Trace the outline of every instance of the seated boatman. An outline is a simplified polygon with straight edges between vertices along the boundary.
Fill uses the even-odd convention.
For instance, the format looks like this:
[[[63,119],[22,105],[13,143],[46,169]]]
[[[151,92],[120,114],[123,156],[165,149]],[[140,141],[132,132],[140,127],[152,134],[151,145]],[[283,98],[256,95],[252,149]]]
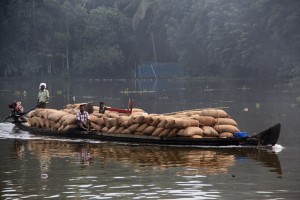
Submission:
[[[83,130],[89,130],[89,116],[88,112],[84,110],[85,104],[81,104],[80,107],[79,113],[78,111],[76,114],[76,120],[78,124],[80,129]]]

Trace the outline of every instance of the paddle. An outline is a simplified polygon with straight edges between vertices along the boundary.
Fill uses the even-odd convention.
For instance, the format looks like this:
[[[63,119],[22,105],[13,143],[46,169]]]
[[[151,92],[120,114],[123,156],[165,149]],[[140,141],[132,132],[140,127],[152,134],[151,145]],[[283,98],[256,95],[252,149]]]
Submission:
[[[22,116],[35,109],[37,106],[34,107],[25,112],[17,114],[20,116]],[[0,122],[1,123],[5,122],[6,120],[12,117],[15,117],[17,115],[12,115],[11,113],[11,115],[7,117],[3,120]]]
[[[0,122],[1,123],[5,122],[6,120],[12,117],[12,115],[9,116],[5,118],[5,119]]]

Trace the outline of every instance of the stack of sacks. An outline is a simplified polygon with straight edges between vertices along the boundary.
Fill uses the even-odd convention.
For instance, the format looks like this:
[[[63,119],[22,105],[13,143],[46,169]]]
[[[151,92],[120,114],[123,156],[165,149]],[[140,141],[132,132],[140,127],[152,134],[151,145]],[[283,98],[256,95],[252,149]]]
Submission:
[[[210,108],[206,109],[188,110],[174,113],[162,114],[147,114],[141,109],[135,108],[130,115],[122,113],[107,111],[104,113],[99,113],[99,107],[95,106],[93,108],[94,112],[90,113],[90,127],[96,131],[105,133],[128,134],[145,135],[163,137],[190,137],[194,138],[211,137],[216,137],[227,138],[233,137],[233,134],[239,131],[237,123],[223,110]],[[66,131],[78,128],[76,121],[76,112],[78,112],[79,104],[69,104],[63,110],[45,109],[37,109],[28,113],[28,121],[31,126],[61,131]]]
[[[76,122],[76,115],[68,112],[65,111],[67,110],[44,109],[36,109],[28,113],[28,119],[27,119],[29,126],[47,129],[61,131],[66,131],[74,129],[76,129],[78,126]]]
[[[104,112],[106,114],[94,113],[90,115],[91,126],[97,131],[106,133],[129,134],[144,135],[164,137],[178,136],[193,137],[201,137],[203,134],[203,130],[199,127],[199,123],[197,120],[186,117],[184,118],[178,118],[171,116],[152,114],[149,115],[140,110],[140,109],[136,111],[134,109],[131,115],[127,115],[114,112]]]
[[[199,122],[200,126],[203,130],[203,136],[206,137],[214,137],[229,138],[233,137],[233,133],[239,132],[238,126],[235,120],[231,119],[231,118],[224,110],[220,109],[210,108],[206,108],[208,109],[201,109],[188,111],[184,111],[175,113],[171,113],[171,115],[183,117],[186,116],[193,119],[197,120]]]

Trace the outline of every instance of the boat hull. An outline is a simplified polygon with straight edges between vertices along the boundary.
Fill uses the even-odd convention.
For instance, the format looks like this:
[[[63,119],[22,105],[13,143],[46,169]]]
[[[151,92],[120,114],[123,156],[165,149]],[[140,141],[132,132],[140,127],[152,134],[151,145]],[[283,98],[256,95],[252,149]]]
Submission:
[[[60,138],[86,139],[90,139],[104,141],[112,141],[132,143],[152,144],[163,145],[168,145],[191,146],[237,146],[264,146],[275,145],[279,137],[280,129],[280,124],[276,124],[276,125],[258,134],[251,137],[241,138],[199,138],[177,137],[162,137],[141,135],[127,134],[102,133],[94,131],[81,131],[77,130],[65,132],[61,132],[50,130],[33,127],[28,126],[23,123],[19,122],[15,122],[16,126],[23,130],[28,131],[33,134],[41,136],[50,136]]]

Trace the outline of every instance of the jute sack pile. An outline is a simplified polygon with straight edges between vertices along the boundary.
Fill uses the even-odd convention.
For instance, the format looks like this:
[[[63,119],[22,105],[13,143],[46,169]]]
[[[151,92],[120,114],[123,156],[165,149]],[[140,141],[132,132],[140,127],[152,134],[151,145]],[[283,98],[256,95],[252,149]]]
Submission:
[[[173,113],[169,113],[166,115],[171,116],[172,116],[176,118],[184,118],[186,117],[191,118],[198,121],[199,123],[199,128],[200,126],[203,130],[203,137],[233,137],[233,134],[239,131],[238,126],[238,125],[235,120],[232,119],[224,110],[215,108],[209,108],[205,109],[199,109],[182,111]]]
[[[50,109],[35,109],[27,114],[28,119],[27,120],[29,125],[33,127],[35,127],[53,130],[62,131],[68,131],[74,129],[76,129],[78,126],[76,122],[76,115],[74,114],[60,110]]]
[[[165,114],[147,114],[141,109],[135,108],[131,115],[107,111],[104,113],[99,113],[99,107],[93,106],[93,111],[90,115],[90,127],[98,132],[102,132],[122,134],[133,134],[166,137],[191,137],[195,138],[208,137],[233,137],[234,133],[239,131],[237,123],[223,110],[214,108],[190,110],[183,111]],[[37,109],[28,113],[28,122],[31,126],[61,131],[66,131],[78,128],[76,121],[76,113],[78,112],[79,104],[68,104],[63,110],[47,109]]]

